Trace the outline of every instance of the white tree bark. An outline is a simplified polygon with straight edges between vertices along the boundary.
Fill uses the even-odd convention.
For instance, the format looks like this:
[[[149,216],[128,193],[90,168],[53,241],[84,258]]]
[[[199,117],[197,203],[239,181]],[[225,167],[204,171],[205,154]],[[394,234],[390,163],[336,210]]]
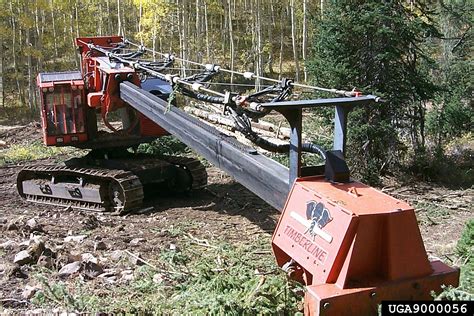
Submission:
[[[302,52],[303,64],[304,80],[306,83],[307,79],[307,73],[306,60],[307,54],[306,56],[307,50],[307,0],[303,0],[303,14],[302,43]]]
[[[2,36],[2,41],[0,41],[0,106],[3,107],[5,106],[4,99],[4,93],[3,74],[3,61],[4,59],[3,38]]]
[[[206,42],[206,56],[208,63],[210,60],[210,52],[209,33],[209,29],[208,18],[207,3],[208,2],[204,1],[204,10],[205,24]]]
[[[54,0],[50,0],[50,5],[52,24],[53,35],[54,39],[58,38],[57,37],[57,34],[55,20],[56,20],[55,17],[54,11],[55,13],[54,4]],[[53,40],[54,52],[56,59],[58,56],[58,54],[57,41],[55,40]]]
[[[34,90],[33,85],[33,69],[31,52],[30,49],[27,53],[27,57],[28,77],[28,101],[30,109],[33,109],[35,106]],[[26,34],[25,43],[26,47],[31,48],[32,46],[31,41],[30,43],[31,34],[30,36],[31,30],[29,29],[26,30]]]
[[[120,4],[121,0],[117,0],[117,27],[118,29],[117,34],[119,35],[123,35],[122,21],[121,17],[121,13]]]
[[[235,56],[234,45],[233,30],[232,19],[231,8],[231,4],[230,0],[227,2],[228,24],[229,39],[230,53],[230,61],[231,65],[230,66],[231,70],[234,70],[234,60]],[[232,72],[230,78],[231,85],[234,81],[234,75]]]
[[[263,76],[263,57],[262,36],[261,11],[261,4],[260,0],[256,0],[256,15],[257,45],[256,49],[257,53],[257,62],[256,71],[258,76]],[[261,84],[261,80],[257,78],[256,81],[256,89],[260,91]]]
[[[299,66],[298,51],[296,41],[296,30],[295,9],[295,0],[291,0],[290,3],[291,26],[292,42],[294,60],[296,73],[295,77],[296,81],[299,81],[300,70]]]

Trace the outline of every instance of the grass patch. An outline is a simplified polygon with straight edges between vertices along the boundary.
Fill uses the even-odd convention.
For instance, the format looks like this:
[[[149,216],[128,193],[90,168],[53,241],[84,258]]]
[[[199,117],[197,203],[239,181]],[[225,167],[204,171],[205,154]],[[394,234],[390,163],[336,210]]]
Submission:
[[[138,153],[143,153],[155,155],[186,155],[191,153],[191,150],[183,143],[176,138],[172,136],[165,136],[157,139],[150,143],[140,144],[138,148]]]
[[[460,288],[472,294],[474,293],[474,231],[474,219],[472,219],[467,222],[460,239],[458,242],[456,249],[457,254],[459,255],[463,263],[461,270],[461,277]],[[474,300],[474,295],[470,298]]]
[[[459,287],[455,288],[451,287],[445,287],[440,295],[436,297],[436,299],[451,300],[474,300],[474,260],[473,256],[474,250],[474,219],[472,219],[467,222],[462,234],[457,244],[456,252],[459,257],[461,264],[460,282]]]
[[[34,141],[28,144],[14,144],[10,146],[6,149],[0,151],[0,166],[7,164],[16,163],[24,161],[28,161],[47,158],[54,157],[60,155],[71,153],[75,149],[66,147],[50,147],[46,146],[39,141]]]
[[[271,253],[261,255],[262,249],[268,250],[271,237],[259,238],[248,244],[233,245],[223,241],[210,242],[196,239],[184,234],[179,237],[176,250],[166,249],[154,258],[148,258],[154,267],[148,266],[137,267],[134,272],[134,279],[128,283],[102,284],[96,285],[101,280],[65,282],[61,281],[44,283],[45,277],[40,274],[35,277],[42,285],[42,290],[38,292],[33,300],[34,305],[51,308],[59,307],[80,312],[137,313],[155,314],[220,315],[257,315],[296,314],[302,297],[295,294],[298,285],[288,282],[285,275],[276,265]]]
[[[59,282],[51,284],[50,283],[47,278],[40,274],[36,278],[41,285],[43,290],[36,293],[31,302],[36,305],[53,307],[51,306],[60,306],[66,310],[74,310],[76,311],[85,309],[89,306],[93,306],[98,304],[98,299],[94,296],[90,296],[81,285],[80,282],[75,282],[73,286],[69,286],[64,282]]]
[[[440,221],[450,217],[453,213],[447,208],[428,201],[420,201],[418,202],[414,201],[414,204],[417,211],[417,217],[419,221],[424,225],[437,225]]]

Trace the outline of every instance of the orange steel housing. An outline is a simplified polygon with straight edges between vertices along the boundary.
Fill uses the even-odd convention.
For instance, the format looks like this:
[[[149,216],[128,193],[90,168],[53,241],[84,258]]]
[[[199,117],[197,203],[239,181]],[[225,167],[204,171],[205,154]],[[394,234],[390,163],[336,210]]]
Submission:
[[[120,97],[119,84],[124,81],[130,81],[140,87],[140,80],[138,74],[134,68],[125,65],[121,63],[115,63],[98,51],[90,50],[88,46],[84,43],[89,43],[106,48],[112,48],[123,42],[123,36],[108,36],[106,37],[84,37],[76,39],[76,43],[80,48],[82,60],[82,73],[86,81],[88,91],[87,98],[87,105],[92,108],[100,109],[102,119],[104,123],[110,130],[115,131],[112,125],[109,123],[107,118],[108,114],[118,109],[129,107]],[[137,121],[129,127],[130,130],[134,128],[139,121],[140,128],[140,135],[145,137],[150,136],[163,136],[168,134],[164,129],[140,113],[137,113]]]
[[[85,126],[84,91],[84,80],[67,80],[49,81],[45,82],[41,80],[41,73],[37,77],[37,84],[41,106],[41,115],[43,131],[43,141],[45,145],[52,146],[62,146],[77,142],[86,142],[88,138]],[[48,104],[48,94],[55,100],[54,93],[58,93],[59,90],[63,102],[60,104]],[[70,94],[69,103],[65,102],[64,94]],[[74,105],[76,97],[81,101]],[[53,118],[55,122],[48,121],[48,117]],[[62,122],[57,122],[59,117]],[[49,110],[53,113],[48,113]]]
[[[331,183],[321,176],[296,179],[273,237],[272,245],[278,264],[282,266],[294,259],[292,277],[306,284],[305,303],[305,315],[377,315],[378,305],[382,300],[415,299],[430,299],[430,291],[440,291],[443,284],[458,285],[459,271],[448,266],[439,261],[429,262],[423,243],[413,208],[406,203],[389,196],[375,189],[358,182],[342,183]],[[312,221],[307,215],[307,207],[322,202],[331,219],[323,226],[311,227]]]

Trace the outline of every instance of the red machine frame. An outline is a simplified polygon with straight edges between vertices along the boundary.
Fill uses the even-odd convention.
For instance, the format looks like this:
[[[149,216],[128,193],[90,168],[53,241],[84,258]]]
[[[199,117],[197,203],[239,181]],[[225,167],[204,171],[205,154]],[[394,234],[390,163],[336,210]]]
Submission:
[[[379,304],[384,300],[429,300],[431,290],[440,291],[443,284],[458,285],[459,270],[452,268],[437,260],[430,262],[427,257],[413,208],[406,203],[358,182],[342,183],[332,183],[321,176],[299,178],[295,183],[273,236],[273,248],[278,264],[288,269],[290,276],[306,285],[305,304],[305,315],[372,315],[377,314]]]
[[[52,75],[60,79],[54,81],[46,79],[40,73],[37,78],[37,83],[40,93],[42,125],[44,129],[43,136],[44,143],[47,145],[66,145],[79,142],[84,142],[88,140],[86,125],[86,108],[83,102],[85,93],[84,90],[84,81],[74,73],[60,73]],[[67,78],[68,74],[73,76],[69,76],[72,80]]]
[[[133,68],[111,61],[109,57],[98,51],[89,49],[88,43],[110,49],[123,42],[123,38],[119,36],[111,36],[109,37],[90,37],[77,38],[76,42],[81,53],[81,72],[70,72],[47,74],[40,73],[37,78],[37,85],[40,91],[41,107],[41,112],[44,130],[43,134],[44,144],[51,146],[78,145],[84,147],[90,141],[100,138],[97,132],[97,119],[95,114],[99,113],[104,125],[113,133],[117,133],[117,140],[127,135],[137,137],[161,137],[169,133],[142,114],[135,111],[120,98],[119,91],[120,82],[129,81],[140,87],[140,80],[137,71]],[[128,125],[124,130],[118,131],[109,121],[109,114],[120,109],[124,111],[129,120]]]

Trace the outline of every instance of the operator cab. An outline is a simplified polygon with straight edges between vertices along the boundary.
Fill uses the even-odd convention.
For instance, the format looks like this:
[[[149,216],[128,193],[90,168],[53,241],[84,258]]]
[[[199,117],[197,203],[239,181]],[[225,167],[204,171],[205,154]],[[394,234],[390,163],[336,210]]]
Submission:
[[[42,125],[45,144],[58,146],[87,141],[86,124],[86,106],[84,102],[84,83],[81,73],[77,71],[71,72],[40,73],[37,78],[37,82],[39,93],[41,108]]]

